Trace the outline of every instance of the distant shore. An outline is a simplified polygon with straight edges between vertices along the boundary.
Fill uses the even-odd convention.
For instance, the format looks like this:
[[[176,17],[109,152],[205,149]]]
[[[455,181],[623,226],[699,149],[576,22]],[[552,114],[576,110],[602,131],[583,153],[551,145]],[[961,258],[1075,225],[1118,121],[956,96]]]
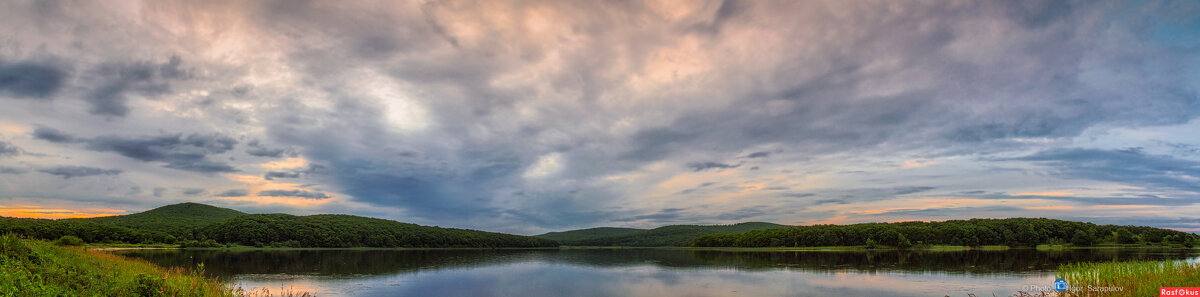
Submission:
[[[366,247],[338,248],[295,248],[273,247],[251,247],[243,246],[200,248],[194,247],[182,248],[178,246],[167,246],[167,244],[147,244],[143,247],[136,244],[117,244],[113,246],[106,244],[97,244],[97,246],[88,246],[89,250],[123,250],[146,249],[180,249],[203,250],[552,250],[575,249],[672,249],[695,250],[730,251],[883,251],[906,250],[941,251],[982,250],[1032,249],[1043,250],[1092,249],[1179,249],[1183,250],[1200,249],[1200,247],[1189,248],[1174,246],[1132,246],[1132,244],[1112,244],[1106,246],[1079,247],[1042,244],[1037,247],[984,246],[980,247],[952,246],[935,246],[906,248],[884,247],[867,248],[863,246],[802,247],[777,247],[755,248],[720,247],[621,247],[599,246],[567,246],[540,248],[388,248]]]

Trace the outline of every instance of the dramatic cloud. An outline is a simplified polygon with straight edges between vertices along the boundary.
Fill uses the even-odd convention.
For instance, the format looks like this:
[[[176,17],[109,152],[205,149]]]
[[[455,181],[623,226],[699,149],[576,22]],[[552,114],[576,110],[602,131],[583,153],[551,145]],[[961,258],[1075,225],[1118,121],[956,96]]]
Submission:
[[[59,130],[50,127],[38,126],[33,133],[34,138],[51,142],[56,143],[65,143],[76,142],[77,140],[75,137]]]
[[[103,175],[117,175],[122,173],[122,170],[114,169],[105,169],[81,166],[62,166],[58,167],[49,168],[37,170],[44,173],[62,177],[64,179],[69,179],[79,177],[83,177]]]
[[[288,150],[281,148],[268,148],[260,143],[258,140],[254,140],[247,143],[247,148],[246,153],[252,155],[252,156],[278,158],[282,157]]]
[[[767,152],[763,151],[765,152],[756,152],[746,155],[746,158],[765,158],[769,156],[771,152]]]
[[[1171,156],[1146,154],[1140,149],[1104,150],[1071,148],[1073,149],[1057,149],[1042,151],[1025,157],[1015,158],[1010,160],[1030,161],[1050,167],[1053,174],[1069,178],[1075,178],[1110,181],[1120,183],[1128,183],[1151,188],[1167,188],[1200,194],[1200,183],[1196,183],[1200,175],[1200,161],[1175,158]]]
[[[350,213],[439,225],[527,233],[604,225],[651,227],[663,224],[731,223],[748,220],[798,224],[988,217],[1042,216],[1103,220],[1119,217],[1191,229],[1172,220],[1199,219],[1200,169],[1200,71],[1199,4],[1185,1],[1027,1],[862,3],[853,1],[585,1],[460,3],[456,1],[274,2],[134,1],[129,5],[19,1],[0,2],[0,27],[13,28],[0,47],[0,165],[34,170],[68,164],[122,171],[103,192],[85,182],[38,174],[8,174],[0,198],[66,205],[77,203],[135,210],[204,197],[206,202],[262,212]],[[183,189],[201,189],[210,194],[189,196]]]
[[[171,91],[170,82],[174,80],[188,79],[192,76],[188,70],[182,68],[182,59],[178,56],[172,56],[167,62],[160,64],[145,61],[104,63],[95,68],[91,76],[96,78],[98,82],[94,89],[86,95],[86,99],[91,105],[89,112],[98,115],[124,117],[130,112],[127,103],[129,94],[148,96],[160,95]]]
[[[288,172],[272,171],[268,171],[264,176],[265,179],[270,180],[277,178],[296,178],[300,177],[301,173],[299,172]]]
[[[238,172],[236,168],[226,163],[210,160],[208,156],[222,154],[233,149],[238,142],[232,138],[218,134],[190,134],[185,136],[181,134],[144,137],[100,137],[84,140],[87,149],[102,152],[113,152],[126,157],[140,161],[149,162],[163,162],[167,168],[205,173],[217,173]],[[36,138],[56,142],[69,142],[75,139],[61,132],[46,128],[38,128],[34,133]]]
[[[4,157],[15,156],[21,153],[21,149],[15,146],[8,142],[0,141],[0,157]]]
[[[49,64],[27,63],[7,63],[0,58],[0,96],[6,95],[18,98],[48,98],[59,90],[67,76],[67,72]]]
[[[698,162],[696,163],[689,163],[687,166],[695,171],[702,171],[712,169],[726,169],[737,168],[742,164],[727,164],[715,162]]]
[[[324,193],[300,190],[269,190],[265,191],[261,191],[257,193],[257,196],[284,197],[295,197],[315,199],[320,199],[329,198],[330,196]]]

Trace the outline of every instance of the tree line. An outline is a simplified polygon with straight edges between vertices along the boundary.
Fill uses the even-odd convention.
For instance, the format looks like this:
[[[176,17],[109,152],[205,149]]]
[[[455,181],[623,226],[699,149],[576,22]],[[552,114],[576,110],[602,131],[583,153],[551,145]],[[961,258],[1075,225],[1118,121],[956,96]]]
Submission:
[[[57,240],[74,236],[88,243],[177,244],[183,247],[218,247],[239,246],[274,247],[329,247],[336,248],[359,247],[468,248],[533,247],[557,247],[557,241],[532,237],[472,230],[423,226],[387,220],[347,215],[325,215],[297,216],[282,214],[245,214],[232,210],[192,203],[186,203],[167,206],[137,214],[103,218],[58,220],[0,217],[0,234],[15,234],[34,239]]]
[[[249,246],[300,247],[402,247],[425,248],[487,248],[510,247],[557,247],[558,243],[551,240],[515,235],[463,229],[432,227],[386,220],[346,215],[326,215],[296,216],[284,214],[256,214],[241,216],[194,230],[190,237],[202,242],[210,240],[221,243],[230,243]]]
[[[73,236],[92,243],[132,243],[136,244],[165,243],[173,243],[177,240],[175,236],[162,232],[132,229],[124,227],[76,220],[56,220],[0,217],[0,234],[17,234],[29,238],[49,240],[54,240],[67,236]]]
[[[712,234],[696,237],[690,245],[701,247],[807,247],[830,246],[864,246],[868,248],[883,246],[906,248],[922,245],[949,245],[977,247],[987,245],[1001,245],[1015,247],[1032,247],[1042,244],[1070,244],[1076,246],[1090,246],[1107,243],[1118,244],[1142,244],[1194,246],[1200,243],[1200,236],[1179,231],[1150,227],[1105,225],[1040,218],[1011,218],[1007,219],[978,219],[931,222],[869,223],[846,225],[819,225],[750,231],[738,234]]]

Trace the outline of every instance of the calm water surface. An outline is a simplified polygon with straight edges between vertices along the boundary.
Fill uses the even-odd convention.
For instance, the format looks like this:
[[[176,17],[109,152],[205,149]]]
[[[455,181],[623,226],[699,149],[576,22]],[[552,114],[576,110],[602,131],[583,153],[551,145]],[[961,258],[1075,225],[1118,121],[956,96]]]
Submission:
[[[1018,250],[937,252],[917,251],[841,252],[802,251],[798,252],[740,252],[667,249],[565,249],[561,250],[310,250],[262,251],[134,250],[112,251],[117,254],[139,258],[167,267],[193,267],[198,263],[205,263],[207,273],[233,282],[245,289],[268,288],[275,292],[282,288],[314,293],[318,296],[950,296],[966,296],[970,292],[980,296],[1009,296],[1031,285],[1049,286],[1053,280],[1053,270],[1060,264],[1084,261],[1105,261],[1142,259],[1200,261],[1200,251],[1141,249],[1100,249],[1057,251]]]

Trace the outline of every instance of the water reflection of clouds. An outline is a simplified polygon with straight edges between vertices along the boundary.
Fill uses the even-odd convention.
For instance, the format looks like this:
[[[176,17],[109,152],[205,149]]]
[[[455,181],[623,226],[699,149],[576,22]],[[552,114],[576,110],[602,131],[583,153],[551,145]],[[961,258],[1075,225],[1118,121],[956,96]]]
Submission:
[[[188,267],[201,260],[218,276],[235,281],[247,290],[266,288],[275,293],[281,288],[314,293],[319,296],[777,296],[964,296],[968,294],[1008,296],[1029,285],[1050,285],[1054,268],[1063,263],[1125,259],[1154,259],[1180,261],[1200,261],[1195,252],[1097,249],[1066,252],[1041,252],[1030,250],[942,252],[930,253],[845,253],[810,252],[748,253],[654,249],[610,250],[507,251],[503,250],[401,251],[285,251],[240,253],[201,251],[124,251],[125,255],[141,255],[155,264],[176,267]]]
[[[418,275],[405,275],[386,280],[358,292],[357,296],[794,296],[798,294],[821,296],[902,296],[963,295],[969,292],[1006,294],[1013,293],[1025,284],[1035,283],[1049,276],[1014,276],[970,277],[915,273],[863,273],[857,272],[817,273],[780,270],[749,273],[730,270],[667,270],[656,266],[613,267],[605,268],[582,266],[547,265],[543,263],[514,263],[494,266],[429,272]]]

